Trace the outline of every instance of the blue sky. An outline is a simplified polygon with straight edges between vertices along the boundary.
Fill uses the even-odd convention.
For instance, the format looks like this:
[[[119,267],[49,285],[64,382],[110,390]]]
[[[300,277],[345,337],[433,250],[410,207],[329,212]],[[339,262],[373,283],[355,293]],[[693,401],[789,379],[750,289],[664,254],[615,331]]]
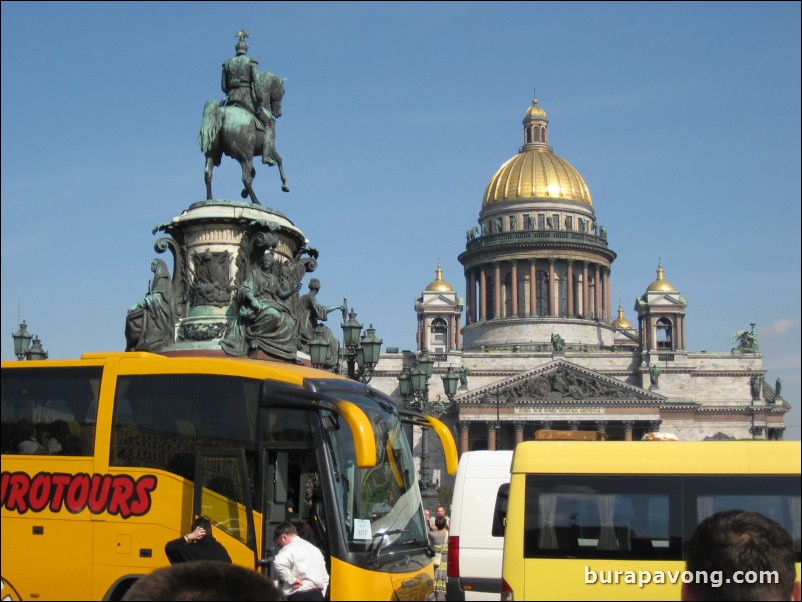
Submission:
[[[687,299],[687,337],[689,350],[729,351],[733,333],[757,322],[768,382],[784,378],[784,396],[795,408],[786,420],[791,438],[800,438],[800,3],[785,3],[370,3],[76,3],[2,2],[2,359],[13,359],[12,336],[22,317],[53,358],[75,357],[85,351],[123,350],[125,310],[146,293],[155,238],[150,231],[205,196],[202,155],[196,140],[204,101],[219,97],[220,64],[234,53],[237,29],[249,31],[250,54],[265,68],[287,78],[284,114],[277,124],[277,141],[292,191],[281,193],[277,169],[258,166],[254,185],[263,203],[288,215],[321,253],[318,271],[323,302],[336,305],[345,297],[366,326],[372,322],[388,347],[415,348],[414,301],[442,263],[445,278],[464,296],[464,275],[456,257],[464,248],[466,230],[476,224],[484,189],[492,175],[522,144],[521,120],[535,89],[550,119],[550,140],[555,152],[579,170],[590,188],[599,225],[604,225],[618,257],[612,268],[612,295],[634,323],[634,301],[654,278],[659,257],[667,278]],[[226,157],[213,179],[215,197],[237,198],[240,166]]]

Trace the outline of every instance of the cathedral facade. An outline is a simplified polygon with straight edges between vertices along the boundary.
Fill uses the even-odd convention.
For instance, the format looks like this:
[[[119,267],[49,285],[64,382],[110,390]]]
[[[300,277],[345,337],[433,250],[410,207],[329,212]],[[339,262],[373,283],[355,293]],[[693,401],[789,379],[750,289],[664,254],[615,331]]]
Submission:
[[[477,227],[466,232],[466,247],[457,257],[464,268],[465,296],[461,299],[437,265],[436,276],[415,302],[418,350],[398,353],[393,350],[383,354],[370,384],[403,404],[397,380],[403,369],[414,367],[416,353],[425,348],[435,361],[427,398],[445,411],[440,418],[453,429],[460,453],[478,449],[511,449],[520,441],[533,439],[539,430],[589,431],[588,436],[613,440],[637,441],[659,432],[684,440],[725,439],[782,439],[787,406],[778,388],[768,383],[754,329],[742,332],[736,348],[720,352],[694,352],[686,348],[686,311],[689,305],[658,264],[654,280],[644,277],[644,289],[633,305],[635,324],[626,319],[623,307],[612,308],[610,289],[615,252],[608,246],[607,231],[597,220],[590,191],[580,173],[549,146],[548,116],[535,98],[523,117],[523,146],[492,176],[483,196]],[[448,405],[441,378],[450,368],[461,373],[461,384]]]

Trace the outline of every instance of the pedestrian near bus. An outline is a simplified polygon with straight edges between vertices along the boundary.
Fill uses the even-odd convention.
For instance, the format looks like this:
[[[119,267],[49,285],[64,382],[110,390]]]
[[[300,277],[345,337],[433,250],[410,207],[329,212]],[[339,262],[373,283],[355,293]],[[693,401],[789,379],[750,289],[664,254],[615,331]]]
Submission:
[[[171,564],[201,560],[213,560],[231,563],[231,559],[225,547],[213,537],[211,522],[206,517],[198,516],[193,521],[190,533],[167,543],[165,547],[165,553]]]
[[[324,601],[329,583],[329,575],[326,569],[325,560],[321,552],[316,546],[300,537],[295,526],[291,523],[285,521],[277,526],[274,533],[274,541],[280,549],[273,561],[275,572],[281,583],[282,593],[288,601]]]
[[[683,583],[681,597],[682,601],[777,600],[800,600],[800,582],[796,580],[795,562],[798,556],[792,537],[781,524],[759,513],[740,510],[728,510],[711,515],[696,526],[686,546],[686,570],[694,575],[706,575],[708,579],[695,578],[691,583]],[[759,579],[747,584],[745,577],[753,572],[766,575],[768,579]],[[715,585],[709,577],[717,571],[721,578]],[[771,573],[776,573],[778,579],[773,579]],[[736,573],[741,574],[739,579],[734,578]]]
[[[447,525],[445,516],[436,516],[434,522],[434,530],[430,531],[428,535],[430,544],[435,553],[433,559],[435,570],[435,600],[446,600],[447,572],[448,539],[449,535],[446,525]]]

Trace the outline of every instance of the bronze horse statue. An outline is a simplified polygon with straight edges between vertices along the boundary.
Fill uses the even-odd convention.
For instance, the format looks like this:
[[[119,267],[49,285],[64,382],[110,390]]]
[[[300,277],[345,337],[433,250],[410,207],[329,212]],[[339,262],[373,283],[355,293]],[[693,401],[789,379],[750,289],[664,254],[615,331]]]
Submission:
[[[238,106],[219,106],[215,100],[208,100],[205,104],[201,129],[199,133],[199,142],[206,159],[204,174],[208,201],[212,199],[211,185],[213,168],[220,165],[221,159],[224,154],[238,161],[242,169],[242,179],[244,187],[240,194],[243,199],[250,197],[252,203],[260,204],[252,187],[255,171],[253,164],[253,157],[262,155],[263,142],[267,142],[270,156],[279,169],[283,191],[289,192],[281,158],[275,148],[275,119],[281,116],[281,102],[285,91],[283,79],[269,72],[258,72],[256,84],[265,105],[269,106],[272,117],[267,127],[263,128],[261,122],[249,111]]]

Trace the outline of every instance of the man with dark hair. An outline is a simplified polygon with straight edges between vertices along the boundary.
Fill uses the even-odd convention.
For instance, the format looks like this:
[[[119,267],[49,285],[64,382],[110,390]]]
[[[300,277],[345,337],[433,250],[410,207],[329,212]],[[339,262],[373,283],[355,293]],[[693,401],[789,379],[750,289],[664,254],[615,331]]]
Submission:
[[[269,601],[282,600],[281,591],[268,579],[256,572],[236,565],[215,561],[195,561],[159,569],[138,579],[124,596],[122,600],[133,601],[185,600],[212,601]]]
[[[280,549],[273,562],[276,577],[281,580],[282,592],[287,600],[296,601],[324,601],[329,582],[329,577],[325,564],[325,560],[319,549],[312,544],[298,536],[297,530],[293,524],[285,521],[277,526],[274,533],[274,541]]]
[[[681,597],[685,601],[744,600],[754,601],[773,600],[800,600],[800,583],[795,580],[795,563],[799,554],[794,550],[794,542],[787,530],[779,523],[759,513],[740,510],[730,510],[717,513],[703,520],[695,529],[686,545],[686,570],[692,574],[693,580],[689,583],[683,583]]]
[[[165,546],[165,552],[171,564],[175,564],[189,561],[202,560],[213,560],[231,563],[231,559],[224,546],[217,541],[212,534],[211,522],[205,517],[199,516],[194,519],[191,532],[183,537],[168,542]]]

